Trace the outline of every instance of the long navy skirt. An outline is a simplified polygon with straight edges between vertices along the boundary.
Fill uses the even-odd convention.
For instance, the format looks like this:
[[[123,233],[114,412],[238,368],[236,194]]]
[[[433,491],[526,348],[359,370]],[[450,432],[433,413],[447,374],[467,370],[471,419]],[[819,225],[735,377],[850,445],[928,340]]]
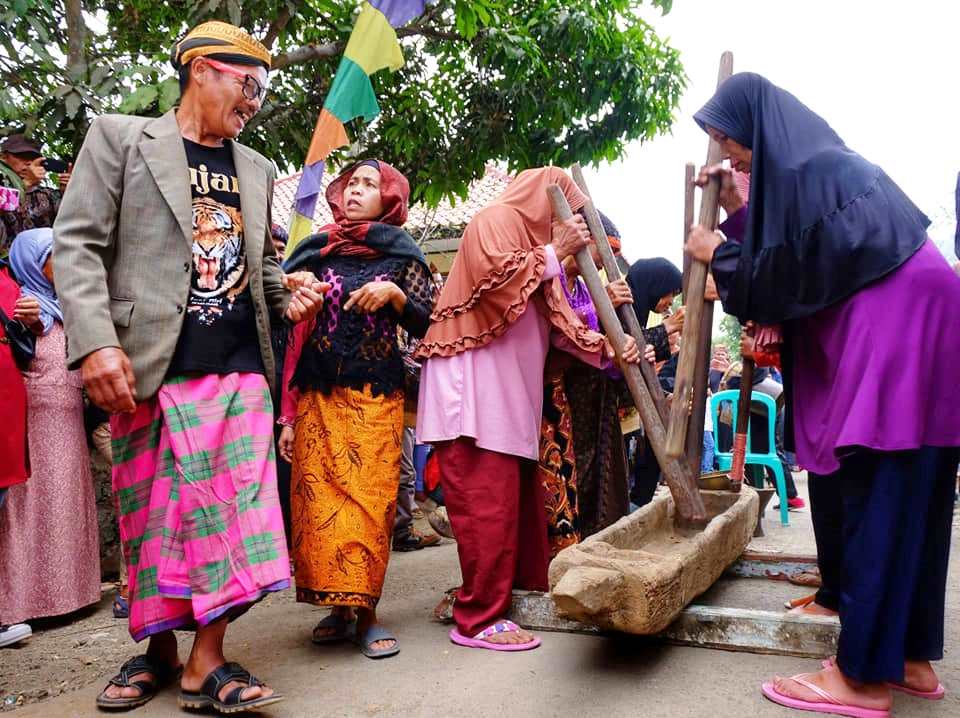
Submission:
[[[838,485],[842,503],[843,572],[839,606],[841,629],[838,648],[838,665],[845,676],[863,682],[903,681],[905,660],[939,660],[943,657],[945,595],[955,488],[960,449],[925,448],[899,452],[860,451],[844,460],[839,471],[830,476]]]

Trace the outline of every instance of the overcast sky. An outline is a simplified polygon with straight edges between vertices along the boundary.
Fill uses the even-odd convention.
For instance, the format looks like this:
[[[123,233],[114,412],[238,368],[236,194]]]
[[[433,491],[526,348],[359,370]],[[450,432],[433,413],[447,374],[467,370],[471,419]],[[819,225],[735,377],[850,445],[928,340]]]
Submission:
[[[663,255],[678,263],[681,259],[684,162],[704,163],[708,139],[691,117],[714,92],[720,54],[729,48],[734,54],[734,71],[756,71],[794,94],[827,121],[852,149],[883,168],[934,221],[931,233],[941,246],[951,247],[954,227],[953,193],[960,164],[960,91],[957,87],[959,6],[952,2],[917,0],[913,3],[853,0],[786,2],[782,0],[674,0],[673,12],[661,17],[655,10],[643,14],[679,52],[689,80],[671,133],[646,144],[630,144],[625,161],[586,170],[596,204],[616,222],[624,238],[624,254],[630,259]]]

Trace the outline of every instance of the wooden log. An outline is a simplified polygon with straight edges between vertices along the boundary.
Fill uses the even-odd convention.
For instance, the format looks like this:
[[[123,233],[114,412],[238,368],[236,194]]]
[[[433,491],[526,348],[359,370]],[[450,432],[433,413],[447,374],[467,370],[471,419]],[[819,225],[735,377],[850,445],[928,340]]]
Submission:
[[[622,368],[624,377],[645,427],[649,427],[649,437],[680,517],[683,522],[693,526],[705,525],[707,518],[706,510],[696,482],[696,476],[684,470],[678,461],[667,456],[664,449],[666,440],[665,432],[638,365],[624,363]],[[614,310],[588,248],[584,246],[575,257],[581,276],[585,281],[605,333],[619,360],[626,342],[626,335]],[[554,216],[561,222],[572,218],[572,212],[560,187],[552,184],[547,190],[553,209]]]
[[[587,223],[598,249],[608,281],[613,282],[623,278],[602,225],[602,221],[595,207],[580,165],[576,162],[571,168],[571,173],[575,182],[586,197],[586,203],[583,210]],[[655,405],[662,424],[666,423],[668,416],[665,397],[654,366],[643,360],[640,367],[643,378]],[[642,351],[646,343],[636,312],[631,305],[621,305],[616,311],[626,332],[633,337]]]
[[[706,391],[705,386],[698,390],[695,383],[698,357],[701,351],[702,323],[706,307],[704,296],[708,267],[707,263],[693,260],[690,265],[684,335],[681,347],[675,383],[675,388],[667,430],[667,455],[675,458],[684,454],[689,420],[695,390]],[[710,229],[716,228],[719,210],[719,178],[715,178],[703,190],[700,209],[699,224]],[[719,87],[732,73],[733,57],[731,52],[724,52],[721,58],[718,82]],[[707,166],[720,163],[721,153],[719,145],[711,139],[708,146]]]
[[[695,197],[695,186],[694,182],[696,170],[695,166],[691,161],[685,164],[684,181],[684,218],[681,249],[685,248],[686,238],[694,219]],[[685,251],[682,251],[683,263],[682,286],[682,293],[685,299],[688,291],[690,264],[690,258]]]
[[[700,347],[694,380],[693,400],[686,438],[686,452],[687,463],[699,471],[702,463],[703,441],[705,422],[709,368],[712,345],[713,311],[713,302],[705,302],[703,315],[700,326]],[[693,223],[695,190],[694,179],[696,170],[692,162],[685,165],[684,218],[684,243],[690,227]],[[686,302],[690,260],[689,256],[683,251],[684,263],[684,298]]]

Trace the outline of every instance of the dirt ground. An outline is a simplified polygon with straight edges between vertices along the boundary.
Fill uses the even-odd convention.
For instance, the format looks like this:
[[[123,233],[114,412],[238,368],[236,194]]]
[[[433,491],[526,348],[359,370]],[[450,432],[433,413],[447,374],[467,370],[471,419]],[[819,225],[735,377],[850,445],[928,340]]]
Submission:
[[[543,647],[523,654],[500,654],[452,646],[447,637],[448,628],[431,621],[431,610],[445,589],[457,584],[459,575],[454,544],[446,540],[442,546],[408,554],[393,554],[380,610],[382,621],[397,633],[403,650],[398,657],[378,662],[365,659],[351,643],[321,647],[310,644],[310,629],[325,612],[295,603],[292,591],[272,595],[229,628],[226,652],[288,697],[264,715],[285,718],[329,716],[506,716],[691,717],[791,716],[790,712],[763,700],[758,684],[773,674],[788,675],[817,668],[811,660],[663,645],[629,637],[542,633]],[[0,650],[0,710],[16,712],[16,718],[98,716],[93,699],[121,662],[137,651],[123,622],[111,618],[109,591],[99,604],[76,618],[36,626],[34,637],[19,647]],[[954,560],[949,581],[946,658],[937,666],[949,697],[938,704],[897,696],[896,717],[960,716],[960,700],[951,689],[960,687],[960,625],[953,619],[960,592],[960,569]],[[754,541],[750,548],[808,554],[814,546],[808,512],[791,513],[791,526],[782,528],[768,511],[768,537]],[[791,591],[786,585],[742,579],[745,601],[756,590],[756,607],[769,609]],[[146,718],[179,715],[174,687],[131,715]],[[190,635],[180,634],[181,657],[186,658]],[[797,487],[806,495],[805,481]]]

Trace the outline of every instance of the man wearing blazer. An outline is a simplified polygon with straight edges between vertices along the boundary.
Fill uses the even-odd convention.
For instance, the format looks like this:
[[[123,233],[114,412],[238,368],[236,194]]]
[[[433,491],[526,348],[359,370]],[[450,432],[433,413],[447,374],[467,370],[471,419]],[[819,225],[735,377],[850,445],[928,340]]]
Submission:
[[[271,396],[275,375],[270,333],[271,316],[294,322],[314,316],[326,287],[311,275],[284,276],[270,241],[270,206],[275,170],[264,157],[234,141],[263,102],[270,63],[269,51],[244,31],[227,23],[207,22],[190,31],[173,49],[172,60],[181,77],[180,106],[159,118],[104,116],[93,121],[79,156],[55,226],[54,268],[68,336],[68,362],[80,369],[91,400],[112,413],[113,483],[129,577],[130,631],[135,640],[150,639],[147,652],[128,661],[96,700],[101,708],[131,708],[147,702],[182,669],[180,705],[189,708],[211,707],[219,711],[257,710],[282,698],[222,654],[226,624],[268,593],[289,586],[289,564],[276,485]],[[195,642],[186,666],[180,665],[173,629],[196,629]]]

